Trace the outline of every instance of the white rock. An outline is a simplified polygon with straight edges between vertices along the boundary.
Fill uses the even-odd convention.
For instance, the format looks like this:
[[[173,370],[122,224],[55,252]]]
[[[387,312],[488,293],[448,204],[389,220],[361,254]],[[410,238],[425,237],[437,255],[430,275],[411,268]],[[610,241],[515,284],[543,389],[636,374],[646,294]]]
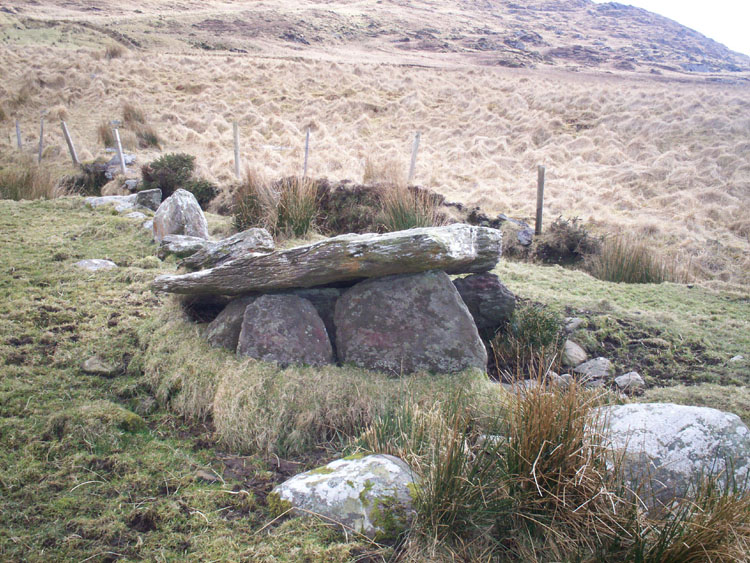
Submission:
[[[147,216],[143,213],[138,211],[134,211],[123,215],[127,218],[134,219],[146,219]]]
[[[89,271],[109,270],[110,269],[117,268],[117,265],[113,262],[109,260],[101,259],[86,259],[75,263],[74,266]]]
[[[565,341],[562,354],[562,364],[567,367],[574,367],[578,366],[587,360],[588,357],[585,351],[580,345],[569,339]]]
[[[85,200],[86,204],[93,208],[99,207],[105,205],[115,205],[115,209],[119,212],[134,208],[136,205],[136,194],[124,196],[112,196],[86,197]]]
[[[154,238],[158,244],[165,236],[173,234],[190,236],[205,239],[209,238],[208,228],[206,219],[194,195],[186,190],[178,189],[158,207],[153,219],[153,228]]]
[[[645,387],[645,382],[638,372],[630,372],[615,378],[615,383],[620,390],[625,391],[631,391]]]
[[[571,333],[577,329],[583,322],[583,319],[575,317],[566,317],[564,320],[565,326],[565,330],[567,333]]]
[[[740,355],[736,355],[729,360],[730,363],[735,363],[740,362],[744,360],[744,356]]]
[[[398,458],[388,455],[377,454],[359,458],[337,460],[323,467],[297,475],[274,488],[273,492],[280,500],[289,502],[298,514],[318,514],[328,521],[333,521],[376,540],[393,538],[408,527],[413,517],[413,507],[410,488],[414,481],[413,474],[407,464]]]
[[[710,473],[717,474],[725,470],[727,459],[733,465],[736,484],[750,484],[744,480],[750,475],[750,432],[737,415],[709,408],[662,403],[632,404],[603,407],[602,413],[607,421],[608,433],[615,459],[622,457],[624,474],[631,484],[642,483],[641,497],[649,506],[668,505],[676,497],[690,495],[695,479]]]

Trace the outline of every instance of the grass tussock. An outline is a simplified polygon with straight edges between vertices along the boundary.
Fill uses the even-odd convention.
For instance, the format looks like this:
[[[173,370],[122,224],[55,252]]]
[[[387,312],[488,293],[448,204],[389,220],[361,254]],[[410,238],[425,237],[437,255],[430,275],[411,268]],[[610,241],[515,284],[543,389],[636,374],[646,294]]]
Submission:
[[[297,177],[290,177],[271,183],[259,173],[248,169],[243,183],[235,190],[233,208],[233,222],[238,231],[253,227],[266,228],[274,237],[291,238],[301,238],[313,232],[316,226],[316,221],[320,212],[317,187],[311,179]]]
[[[540,370],[545,373],[559,364],[561,351],[564,344],[564,323],[559,314],[547,308],[533,304],[524,303],[516,307],[509,321],[499,329],[490,342],[499,374],[510,380],[522,377],[523,374],[534,373]]]
[[[49,168],[37,163],[30,157],[26,157],[0,170],[0,199],[22,200],[51,199],[57,196],[56,182]]]
[[[127,102],[123,106],[122,113],[123,125],[135,134],[139,148],[160,147],[160,139],[154,128],[149,124],[145,113],[143,109]]]
[[[117,44],[113,44],[107,46],[104,52],[104,58],[107,60],[111,60],[115,59],[120,58],[125,54],[126,50],[122,45]]]
[[[602,243],[600,252],[590,260],[587,266],[588,271],[595,277],[601,280],[622,283],[662,283],[666,281],[680,282],[687,281],[689,267],[684,267],[676,260],[669,260],[642,240],[627,236],[616,236],[608,238]]]
[[[116,143],[114,134],[111,123],[108,121],[101,121],[97,127],[97,137],[99,142],[105,147],[114,147]]]
[[[402,165],[396,161],[391,159],[383,159],[377,160],[367,157],[364,164],[363,184],[369,185],[372,184],[382,184],[388,186],[406,187],[407,179]]]
[[[405,186],[393,185],[386,188],[382,197],[382,220],[385,231],[391,232],[415,228],[437,226],[445,223],[445,219],[439,210],[439,204],[434,195],[425,190],[416,188],[410,189]]]

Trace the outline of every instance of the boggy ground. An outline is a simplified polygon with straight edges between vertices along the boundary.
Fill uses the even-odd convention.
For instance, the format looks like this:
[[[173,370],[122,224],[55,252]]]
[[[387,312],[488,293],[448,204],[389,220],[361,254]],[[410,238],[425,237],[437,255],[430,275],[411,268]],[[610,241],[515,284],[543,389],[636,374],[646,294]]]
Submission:
[[[380,561],[392,553],[392,548],[374,545],[312,521],[287,517],[274,520],[263,499],[276,481],[335,456],[342,443],[330,429],[304,426],[337,409],[348,416],[379,401],[375,389],[397,391],[405,387],[369,372],[344,368],[282,370],[258,362],[237,360],[230,352],[209,349],[170,299],[153,295],[148,285],[156,274],[174,269],[174,263],[157,261],[149,235],[136,222],[103,210],[88,210],[79,197],[49,201],[0,203],[0,359],[0,559],[13,560],[218,559],[264,561]],[[750,305],[746,297],[730,292],[665,283],[654,287],[603,283],[582,272],[503,261],[495,271],[520,296],[587,319],[584,345],[612,356],[619,371],[640,366],[650,385],[708,381],[712,384],[648,391],[645,398],[689,396],[690,402],[733,410],[750,422],[747,364],[730,364],[727,359],[748,349]],[[266,410],[251,416],[226,394],[240,381],[266,394]],[[120,367],[112,379],[82,374],[78,364],[94,353]],[[418,376],[405,384],[434,398],[432,390],[468,381]],[[94,274],[77,270],[72,264],[83,258],[110,258],[121,267]],[[294,427],[316,437],[321,447],[294,440]],[[347,393],[344,401],[321,395],[328,386],[330,394]],[[214,229],[224,229],[226,221],[210,217]],[[366,391],[355,397],[350,388],[360,387]],[[236,425],[238,411],[246,426]],[[288,419],[298,426],[281,427]]]

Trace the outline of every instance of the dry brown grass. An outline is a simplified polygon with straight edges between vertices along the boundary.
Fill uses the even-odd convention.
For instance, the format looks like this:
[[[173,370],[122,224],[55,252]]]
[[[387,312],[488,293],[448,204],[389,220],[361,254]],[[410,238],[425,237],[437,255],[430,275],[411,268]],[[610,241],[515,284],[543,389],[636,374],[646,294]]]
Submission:
[[[45,199],[51,199],[59,195],[57,188],[57,182],[48,166],[37,163],[32,157],[24,155],[5,168],[0,169],[0,199],[24,200]]]
[[[273,47],[260,56],[196,51],[166,40],[172,51],[144,48],[107,65],[100,48],[81,46],[72,57],[61,47],[23,43],[0,49],[0,62],[9,78],[0,97],[8,111],[17,111],[26,131],[38,120],[38,112],[65,101],[78,149],[96,154],[97,124],[118,116],[125,99],[143,110],[160,138],[163,150],[196,153],[210,180],[227,186],[233,179],[232,121],[240,123],[243,161],[272,178],[300,175],[306,126],[313,125],[314,134],[310,157],[310,177],[327,176],[333,180],[359,178],[364,171],[368,178],[386,178],[393,174],[375,169],[388,161],[401,179],[407,170],[413,131],[423,131],[415,182],[433,189],[453,200],[526,219],[533,217],[537,163],[548,166],[545,217],[578,216],[601,232],[649,230],[655,248],[692,257],[698,278],[750,284],[750,228],[745,211],[750,185],[750,166],[747,162],[750,94],[745,86],[691,80],[649,79],[647,75],[607,75],[546,70],[515,70],[457,64],[449,68],[436,57],[433,68],[364,64],[350,54],[334,49],[324,57],[315,51],[297,53],[295,59],[274,58]],[[155,146],[138,150],[141,163],[155,158]],[[38,65],[45,87],[28,72],[30,65]],[[38,10],[48,14],[69,9],[45,5]],[[0,153],[11,143],[7,134],[0,137]],[[141,2],[144,14],[161,8]],[[128,32],[140,33],[139,22],[131,23]],[[62,87],[55,86],[57,75],[66,77]]]

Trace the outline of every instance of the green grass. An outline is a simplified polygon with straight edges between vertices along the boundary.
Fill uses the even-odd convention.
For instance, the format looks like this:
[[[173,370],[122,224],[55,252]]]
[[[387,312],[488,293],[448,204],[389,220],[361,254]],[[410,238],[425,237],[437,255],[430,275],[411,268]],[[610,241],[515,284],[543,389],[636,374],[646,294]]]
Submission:
[[[134,355],[150,343],[152,336],[143,332],[162,302],[149,291],[148,283],[164,266],[152,258],[155,250],[138,223],[113,215],[110,210],[88,210],[79,197],[54,201],[0,202],[0,264],[0,486],[0,559],[37,561],[129,559],[295,561],[347,561],[372,549],[315,522],[291,519],[261,528],[272,520],[262,499],[278,478],[273,464],[259,457],[231,459],[248,467],[244,474],[232,478],[228,473],[223,482],[207,483],[196,477],[198,469],[222,474],[229,461],[212,440],[212,427],[200,424],[186,425],[180,417],[157,407]],[[121,367],[122,375],[108,379],[83,374],[77,366],[93,353]],[[107,257],[119,264],[119,269],[95,274],[81,272],[72,266],[78,259]]]
[[[411,427],[424,428],[421,416],[443,416],[456,387],[462,388],[470,426],[455,427],[473,437],[497,423],[497,409],[506,405],[483,376],[469,373],[454,379],[417,375],[400,381],[366,371],[337,367],[280,369],[207,347],[200,335],[200,327],[188,323],[173,299],[154,295],[148,285],[155,275],[174,269],[174,261],[158,262],[154,246],[137,222],[115,215],[111,209],[88,210],[80,197],[20,202],[0,200],[0,473],[0,559],[37,561],[126,559],[296,561],[388,560],[394,548],[368,544],[311,520],[285,517],[275,521],[264,499],[276,481],[340,455],[366,429],[390,421],[374,441],[386,442],[397,431],[407,438],[391,442],[391,452],[406,456],[415,447]],[[504,262],[495,271],[517,294],[547,304],[552,310],[587,317],[588,327],[580,329],[587,348],[611,352],[619,369],[650,356],[669,377],[646,376],[664,383],[699,380],[747,384],[746,364],[727,362],[732,355],[747,354],[750,311],[747,295],[672,284],[626,286],[601,282],[582,272]],[[94,353],[119,367],[120,376],[105,378],[83,374],[78,365]],[[747,404],[730,388],[715,386],[707,396],[718,407],[747,413]],[[120,268],[95,274],[78,271],[72,264],[83,258],[111,258]],[[394,426],[392,415],[406,404],[414,405],[413,417]],[[226,234],[229,220],[208,215],[211,232]],[[438,560],[423,543],[413,549],[419,560]],[[513,550],[539,548],[516,537]],[[200,470],[222,478],[210,483],[197,476]],[[449,424],[436,427],[448,437],[457,434]],[[689,396],[678,386],[674,397]],[[461,537],[450,549],[459,550]]]
[[[571,337],[585,347],[590,356],[604,355],[612,360],[619,375],[635,369],[652,385],[711,383],[744,386],[750,385],[750,376],[745,363],[729,363],[730,358],[750,351],[750,297],[747,291],[718,290],[696,284],[692,286],[672,283],[652,284],[619,284],[598,280],[585,272],[554,266],[541,267],[526,263],[502,261],[493,271],[517,295],[545,304],[565,315],[583,317],[587,322]]]

